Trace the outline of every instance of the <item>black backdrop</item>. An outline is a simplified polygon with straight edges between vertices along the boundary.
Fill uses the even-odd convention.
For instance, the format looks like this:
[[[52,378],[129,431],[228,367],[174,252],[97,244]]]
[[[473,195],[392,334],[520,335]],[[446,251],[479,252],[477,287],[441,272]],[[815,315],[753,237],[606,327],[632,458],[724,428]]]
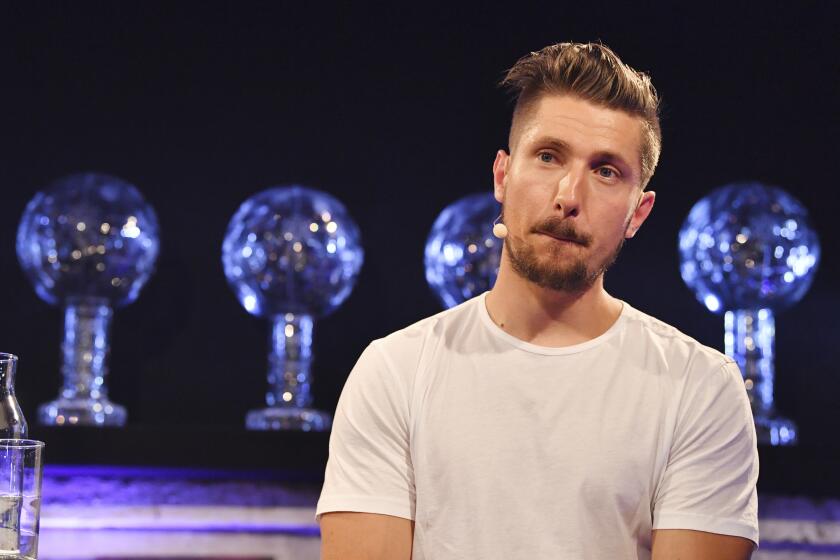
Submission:
[[[117,175],[137,185],[156,209],[163,233],[157,271],[136,303],[117,312],[112,334],[110,392],[114,400],[128,406],[133,425],[241,426],[247,409],[263,403],[269,323],[245,314],[226,284],[220,264],[220,245],[229,218],[245,198],[266,187],[296,182],[331,192],[344,202],[361,227],[366,256],[356,290],[335,314],[315,324],[315,405],[331,411],[347,374],[366,343],[441,309],[423,279],[422,255],[425,238],[440,209],[462,195],[491,188],[490,166],[496,149],[505,146],[510,105],[496,85],[504,70],[526,52],[560,40],[603,40],[631,65],[650,73],[663,98],[664,151],[651,187],[659,193],[651,219],[608,274],[607,289],[705,343],[722,349],[723,321],[700,306],[678,276],[676,232],[692,204],[712,188],[735,180],[759,180],[788,189],[810,209],[824,253],[813,287],[799,305],[777,317],[777,405],[800,424],[803,445],[837,447],[840,339],[836,216],[839,212],[838,37],[834,14],[826,6],[762,3],[749,7],[617,6],[591,3],[434,8],[426,3],[359,8],[344,4],[259,2],[226,4],[158,2],[47,3],[0,3],[0,188],[2,192],[0,303],[0,349],[21,355],[17,393],[31,422],[38,403],[57,396],[62,313],[39,300],[19,269],[13,247],[17,225],[27,200],[50,181],[71,172],[95,170]]]

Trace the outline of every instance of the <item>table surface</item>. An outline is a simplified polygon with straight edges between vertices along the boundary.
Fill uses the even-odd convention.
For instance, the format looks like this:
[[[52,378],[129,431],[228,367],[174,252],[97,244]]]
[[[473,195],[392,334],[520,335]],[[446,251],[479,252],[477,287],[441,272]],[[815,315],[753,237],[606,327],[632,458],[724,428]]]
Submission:
[[[267,475],[266,471],[205,470],[170,468],[47,466],[45,472],[43,489],[41,557],[50,560],[79,560],[78,552],[82,550],[92,558],[131,558],[132,554],[155,558],[196,554],[206,559],[223,556],[227,558],[317,559],[320,534],[314,515],[321,484],[303,481],[291,482]],[[761,493],[759,500],[762,548],[754,558],[808,558],[816,553],[820,559],[840,558],[840,499],[817,499],[804,496],[787,496]]]

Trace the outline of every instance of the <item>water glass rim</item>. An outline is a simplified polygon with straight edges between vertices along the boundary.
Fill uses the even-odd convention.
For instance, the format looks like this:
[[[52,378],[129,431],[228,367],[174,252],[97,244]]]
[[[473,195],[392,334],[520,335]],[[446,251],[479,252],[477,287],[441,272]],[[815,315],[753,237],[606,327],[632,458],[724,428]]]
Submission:
[[[17,355],[9,353],[4,352],[0,352],[0,363],[2,363],[16,361],[19,359]]]
[[[40,449],[44,448],[45,444],[44,442],[38,440],[26,439],[0,438],[0,449]]]

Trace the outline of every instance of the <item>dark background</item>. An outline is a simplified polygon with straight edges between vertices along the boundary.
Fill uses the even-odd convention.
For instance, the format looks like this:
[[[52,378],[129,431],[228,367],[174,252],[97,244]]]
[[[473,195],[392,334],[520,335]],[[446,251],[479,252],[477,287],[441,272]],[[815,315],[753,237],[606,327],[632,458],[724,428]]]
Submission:
[[[553,42],[602,40],[634,67],[649,72],[663,99],[664,146],[660,166],[649,187],[658,193],[655,211],[606,278],[609,291],[707,344],[722,349],[724,321],[697,303],[678,275],[677,231],[694,202],[715,187],[733,181],[756,180],[783,187],[806,204],[821,240],[823,255],[812,289],[798,306],[777,316],[776,405],[800,424],[802,448],[833,454],[839,449],[840,311],[837,217],[840,212],[840,144],[837,12],[822,4],[766,3],[736,6],[564,3],[491,5],[438,8],[426,3],[358,7],[335,3],[230,2],[226,4],[174,2],[0,3],[0,182],[3,216],[0,227],[1,349],[21,356],[17,388],[26,416],[34,423],[37,405],[58,395],[62,314],[39,300],[17,265],[14,239],[26,201],[50,182],[72,172],[93,170],[113,174],[137,185],[157,211],[163,234],[157,271],[135,304],[116,312],[108,384],[113,400],[128,406],[131,426],[192,426],[208,431],[242,427],[246,410],[263,404],[269,324],[246,314],[228,288],[221,269],[220,246],[228,220],[245,198],[269,186],[299,183],[330,192],[343,201],[361,227],[366,260],[354,292],[336,313],[315,324],[315,405],[332,411],[347,374],[367,342],[441,310],[423,277],[422,251],[430,226],[443,207],[465,194],[492,189],[490,168],[496,150],[506,145],[510,103],[496,83],[519,56]]]

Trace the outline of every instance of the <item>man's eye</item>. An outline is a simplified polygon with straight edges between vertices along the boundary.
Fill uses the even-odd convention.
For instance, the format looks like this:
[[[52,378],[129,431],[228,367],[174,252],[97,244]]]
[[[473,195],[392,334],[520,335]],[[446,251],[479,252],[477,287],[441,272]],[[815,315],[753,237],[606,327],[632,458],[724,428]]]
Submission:
[[[598,169],[599,176],[606,178],[613,178],[617,177],[617,173],[614,169],[607,167],[602,167]]]
[[[543,162],[548,163],[552,162],[554,159],[553,155],[549,153],[545,152],[541,152],[539,155],[539,159]]]

